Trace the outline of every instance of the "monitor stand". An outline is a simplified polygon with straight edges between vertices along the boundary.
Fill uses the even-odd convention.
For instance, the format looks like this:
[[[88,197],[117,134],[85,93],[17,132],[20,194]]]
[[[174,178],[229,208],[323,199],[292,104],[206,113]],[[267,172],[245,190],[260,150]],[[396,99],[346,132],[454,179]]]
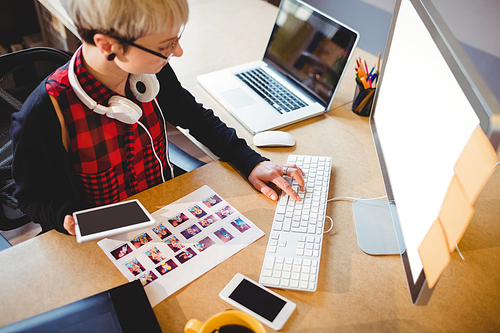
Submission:
[[[354,201],[353,206],[353,210],[357,236],[359,248],[366,253],[373,255],[399,255],[405,251],[403,239],[399,223],[398,221],[393,222],[393,217],[397,220],[397,214],[395,205],[385,200],[380,200],[376,199],[372,200],[359,199]],[[399,244],[403,244],[401,251]]]

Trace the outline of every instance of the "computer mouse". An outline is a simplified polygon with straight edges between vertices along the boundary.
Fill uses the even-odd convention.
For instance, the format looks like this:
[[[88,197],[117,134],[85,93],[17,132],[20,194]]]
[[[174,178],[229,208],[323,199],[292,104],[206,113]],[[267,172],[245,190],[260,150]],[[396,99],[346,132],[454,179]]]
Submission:
[[[253,138],[253,142],[255,146],[260,147],[290,147],[295,145],[295,141],[294,137],[290,134],[286,132],[280,131],[265,131],[256,134]]]

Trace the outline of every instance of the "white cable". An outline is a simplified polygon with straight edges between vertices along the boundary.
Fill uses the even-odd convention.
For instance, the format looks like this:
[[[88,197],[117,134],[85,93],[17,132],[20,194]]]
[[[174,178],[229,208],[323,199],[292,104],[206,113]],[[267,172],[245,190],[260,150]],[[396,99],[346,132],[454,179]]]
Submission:
[[[458,245],[456,245],[456,250],[457,250],[459,254],[463,261],[464,260],[465,262],[465,259],[460,250],[459,249]]]
[[[375,198],[363,198],[345,197],[337,197],[327,200],[327,203],[332,201],[341,200],[373,200],[385,198],[388,196],[386,195],[383,196]],[[331,225],[329,229],[323,232],[325,234],[331,231],[333,227],[333,220],[331,217],[327,216],[324,217],[327,218],[331,221]]]
[[[374,198],[363,198],[345,197],[337,197],[330,199],[327,200],[327,202],[341,200],[353,200],[351,201],[358,200],[373,200],[387,198],[387,195],[383,195],[385,196],[382,196]]]
[[[157,106],[159,110],[163,120],[164,129],[165,133],[166,155],[167,163],[169,166],[171,175],[171,179],[175,178],[174,177],[174,170],[172,165],[170,162],[168,154],[168,138],[167,131],[166,120],[159,104],[157,101],[156,96],[154,99]]]
[[[327,218],[331,221],[331,225],[329,229],[323,232],[325,234],[329,232],[333,229],[333,219],[331,217],[327,216],[324,217]]]
[[[154,143],[151,135],[145,126],[139,121],[136,122],[144,129],[144,130],[148,135],[150,139],[154,155],[159,163],[163,182],[165,182],[164,176],[163,173],[163,167],[162,163],[157,154],[154,147]]]

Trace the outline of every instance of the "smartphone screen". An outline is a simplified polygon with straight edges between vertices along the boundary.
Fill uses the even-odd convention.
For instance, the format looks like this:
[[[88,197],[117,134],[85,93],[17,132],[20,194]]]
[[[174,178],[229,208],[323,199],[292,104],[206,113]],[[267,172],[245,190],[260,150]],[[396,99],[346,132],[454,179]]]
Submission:
[[[286,304],[285,301],[269,293],[250,282],[245,279],[243,279],[240,284],[236,287],[228,297],[273,323],[277,316]]]
[[[150,221],[150,219],[141,208],[136,201],[130,201],[122,204],[105,207],[96,210],[86,211],[81,213],[77,213],[78,223],[81,235],[85,236],[109,230],[130,226],[136,224]]]

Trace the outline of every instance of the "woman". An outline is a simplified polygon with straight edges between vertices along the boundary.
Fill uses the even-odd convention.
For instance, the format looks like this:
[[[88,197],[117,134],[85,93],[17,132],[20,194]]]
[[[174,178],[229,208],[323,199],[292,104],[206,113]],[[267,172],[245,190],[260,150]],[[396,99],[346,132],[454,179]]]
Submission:
[[[121,200],[173,177],[173,171],[167,157],[165,122],[188,129],[192,135],[224,160],[234,163],[257,189],[273,200],[277,200],[277,194],[265,184],[272,182],[299,201],[298,196],[282,177],[284,173],[294,177],[303,188],[302,170],[293,165],[283,166],[271,162],[254,151],[216,116],[196,102],[193,96],[182,88],[168,62],[172,56],[181,56],[183,51],[178,42],[188,18],[187,0],[63,0],[63,4],[76,26],[84,45],[75,52],[70,63],[57,70],[41,83],[24,104],[22,110],[13,116],[11,135],[13,143],[13,175],[16,182],[16,197],[23,212],[42,225],[42,231],[53,229],[74,235],[72,212],[93,206],[107,204]]]

